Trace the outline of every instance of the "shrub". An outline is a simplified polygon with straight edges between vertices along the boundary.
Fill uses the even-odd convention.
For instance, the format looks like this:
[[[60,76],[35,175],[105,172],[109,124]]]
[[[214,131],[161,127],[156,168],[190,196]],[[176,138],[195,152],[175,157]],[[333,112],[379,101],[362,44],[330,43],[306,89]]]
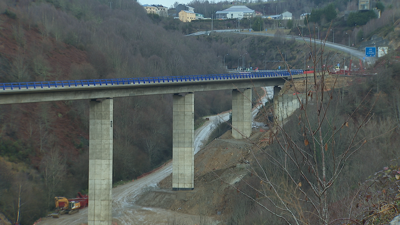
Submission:
[[[324,18],[324,21],[329,22],[336,18],[337,14],[335,8],[333,4],[329,4],[329,5],[322,9],[313,9],[309,18],[307,21],[321,24]],[[306,19],[305,20],[306,22]]]
[[[385,7],[381,2],[377,2],[376,4],[376,8],[380,10],[382,14],[383,10],[384,12]]]
[[[350,14],[347,20],[347,25],[349,26],[364,25],[370,21],[372,19],[377,18],[377,16],[374,11],[370,10],[368,11],[361,11],[353,13],[350,13]]]
[[[17,17],[15,13],[7,9],[6,9],[4,13],[6,15],[10,18],[13,19],[17,19]]]

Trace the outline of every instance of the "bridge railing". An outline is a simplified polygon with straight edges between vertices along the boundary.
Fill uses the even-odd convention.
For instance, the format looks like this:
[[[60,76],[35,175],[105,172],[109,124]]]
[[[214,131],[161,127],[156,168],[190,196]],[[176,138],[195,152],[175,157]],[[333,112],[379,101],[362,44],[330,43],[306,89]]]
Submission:
[[[302,74],[304,70],[298,70],[294,69],[290,71],[285,70],[281,70],[262,72],[247,72],[228,74],[193,75],[181,76],[171,76],[153,77],[131,78],[98,79],[80,80],[47,81],[33,82],[4,83],[0,83],[0,88],[3,90],[11,90],[18,89],[16,90],[27,89],[36,89],[69,87],[102,86],[125,85],[153,83],[167,83],[180,82],[203,81],[223,80],[246,79],[261,78],[282,77],[286,77],[291,75]]]

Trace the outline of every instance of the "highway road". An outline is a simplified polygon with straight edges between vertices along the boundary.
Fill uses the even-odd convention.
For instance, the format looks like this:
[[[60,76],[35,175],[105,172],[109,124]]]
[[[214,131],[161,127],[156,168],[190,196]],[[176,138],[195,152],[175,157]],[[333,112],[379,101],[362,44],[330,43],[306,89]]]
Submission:
[[[313,44],[314,43],[320,45],[324,45],[327,47],[335,49],[349,54],[359,59],[364,60],[365,53],[355,48],[340,44],[322,40],[311,40]],[[259,36],[274,37],[274,34],[269,33],[255,32],[238,32],[238,31],[234,29],[229,29],[231,30],[215,30],[211,32],[220,33],[228,33],[246,35],[254,35]],[[309,44],[310,42],[310,38],[306,37],[287,35],[285,35],[284,38],[289,39],[293,39],[293,38],[297,41],[301,41],[306,43]],[[377,58],[371,57],[365,57],[365,62],[369,64],[374,64]],[[189,36],[206,35],[211,31],[201,31],[192,34],[186,35]]]

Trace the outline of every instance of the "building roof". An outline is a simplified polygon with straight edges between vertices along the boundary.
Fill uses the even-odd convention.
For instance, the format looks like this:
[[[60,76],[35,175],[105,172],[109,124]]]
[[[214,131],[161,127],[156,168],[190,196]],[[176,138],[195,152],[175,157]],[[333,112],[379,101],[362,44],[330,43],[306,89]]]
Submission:
[[[180,11],[183,11],[187,13],[194,13],[194,11],[182,10]]]
[[[221,11],[217,11],[216,13],[218,13],[219,15],[219,13],[223,14],[233,12],[239,12],[250,13],[254,13],[255,11],[245,6],[233,6],[231,7]]]
[[[151,4],[153,5],[146,4],[141,5],[144,7],[163,7],[167,8],[167,7],[160,5]]]
[[[269,15],[265,17],[276,18],[281,17],[281,14],[277,14],[279,15]]]

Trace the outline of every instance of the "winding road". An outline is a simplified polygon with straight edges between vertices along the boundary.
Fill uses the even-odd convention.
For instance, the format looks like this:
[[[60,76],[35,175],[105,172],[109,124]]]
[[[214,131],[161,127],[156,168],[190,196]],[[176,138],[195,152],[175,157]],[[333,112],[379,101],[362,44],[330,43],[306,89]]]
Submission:
[[[320,45],[324,45],[333,49],[339,50],[339,51],[347,53],[359,59],[364,60],[369,64],[374,64],[377,58],[373,57],[364,57],[365,53],[355,48],[340,44],[322,40],[312,39],[312,43],[315,43]],[[238,32],[234,29],[229,29],[231,30],[215,30],[211,32],[220,33],[232,33],[246,35],[253,35],[260,36],[273,37],[276,35],[275,34],[259,32]],[[308,43],[311,41],[308,37],[295,36],[291,35],[286,35],[282,37],[288,39],[294,39],[297,41],[302,41]],[[202,31],[187,35],[188,36],[206,35],[210,32],[208,31]]]

